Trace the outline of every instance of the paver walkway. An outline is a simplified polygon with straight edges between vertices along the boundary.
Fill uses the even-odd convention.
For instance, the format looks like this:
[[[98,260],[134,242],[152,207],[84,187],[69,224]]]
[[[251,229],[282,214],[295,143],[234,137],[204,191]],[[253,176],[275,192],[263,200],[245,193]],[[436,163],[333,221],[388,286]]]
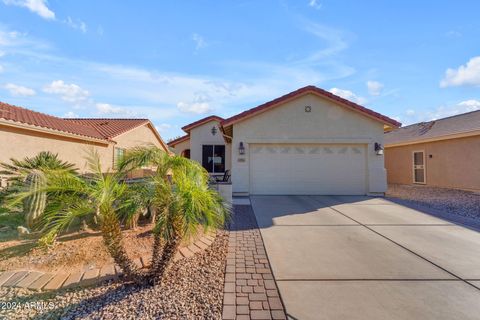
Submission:
[[[284,308],[275,282],[265,250],[262,238],[255,219],[251,206],[247,205],[234,205],[235,212],[230,229],[225,279],[224,296],[223,319],[227,320],[262,319],[286,319]]]
[[[76,287],[77,286],[89,286],[100,282],[114,279],[119,277],[122,273],[119,267],[113,264],[108,264],[99,268],[87,269],[80,272],[70,272],[67,270],[57,273],[47,273],[30,270],[25,270],[5,271],[0,273],[0,287],[16,287],[39,291],[40,290],[53,290]],[[202,236],[189,245],[180,248],[175,257],[175,261],[184,258],[192,257],[196,252],[200,252],[209,247],[215,239],[216,233],[210,233]],[[138,268],[146,268],[150,266],[151,262],[151,255],[136,258],[134,262]]]

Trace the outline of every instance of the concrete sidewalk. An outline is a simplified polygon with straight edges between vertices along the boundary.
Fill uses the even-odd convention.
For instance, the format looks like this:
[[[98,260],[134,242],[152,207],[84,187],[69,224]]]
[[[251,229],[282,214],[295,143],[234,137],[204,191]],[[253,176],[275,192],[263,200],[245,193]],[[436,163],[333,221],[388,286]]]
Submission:
[[[342,196],[252,196],[251,200],[277,284],[288,314],[296,319],[478,319],[480,311],[480,234],[470,230],[381,198]]]

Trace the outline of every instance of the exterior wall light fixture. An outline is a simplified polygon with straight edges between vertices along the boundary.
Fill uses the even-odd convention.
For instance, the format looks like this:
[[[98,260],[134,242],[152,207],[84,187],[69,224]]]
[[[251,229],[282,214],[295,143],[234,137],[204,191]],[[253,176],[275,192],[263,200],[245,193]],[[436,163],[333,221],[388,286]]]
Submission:
[[[239,145],[238,151],[240,155],[244,155],[245,153],[245,148],[243,142],[240,142]]]
[[[382,155],[384,154],[384,150],[383,146],[379,143],[376,142],[374,146],[375,151],[377,155]]]

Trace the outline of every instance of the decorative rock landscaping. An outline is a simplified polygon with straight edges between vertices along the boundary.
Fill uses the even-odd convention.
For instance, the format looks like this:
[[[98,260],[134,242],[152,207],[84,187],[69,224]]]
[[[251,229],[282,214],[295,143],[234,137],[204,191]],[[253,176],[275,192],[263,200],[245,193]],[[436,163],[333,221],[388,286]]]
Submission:
[[[207,249],[195,254],[188,259],[180,259],[173,263],[162,282],[156,285],[139,285],[122,281],[108,281],[99,286],[87,287],[77,287],[65,290],[36,292],[27,289],[12,287],[0,287],[1,302],[6,304],[6,308],[0,309],[0,319],[34,319],[38,320],[47,319],[110,319],[114,320],[127,319],[221,319],[226,255],[228,240],[227,232],[219,231],[216,235],[214,241]]]
[[[47,273],[30,270],[4,271],[0,275],[0,287],[13,287],[22,288],[39,291],[42,290],[57,290],[61,288],[70,288],[78,286],[89,286],[100,282],[118,278],[123,272],[115,265],[109,264],[98,268],[87,269],[82,272]],[[189,245],[181,248],[175,257],[174,261],[191,257],[196,253],[200,252],[208,248],[214,240],[216,235],[214,232],[201,237]],[[134,263],[140,268],[145,268],[150,266],[151,256],[144,256],[134,260]]]

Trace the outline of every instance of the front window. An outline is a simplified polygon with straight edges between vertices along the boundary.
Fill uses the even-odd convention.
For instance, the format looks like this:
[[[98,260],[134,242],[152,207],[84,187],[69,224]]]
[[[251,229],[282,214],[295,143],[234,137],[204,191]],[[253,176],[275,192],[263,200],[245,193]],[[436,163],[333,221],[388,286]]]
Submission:
[[[114,163],[116,167],[118,164],[124,156],[126,150],[123,148],[115,148],[115,154]]]
[[[221,173],[225,172],[225,145],[202,145],[202,166],[210,173]]]

